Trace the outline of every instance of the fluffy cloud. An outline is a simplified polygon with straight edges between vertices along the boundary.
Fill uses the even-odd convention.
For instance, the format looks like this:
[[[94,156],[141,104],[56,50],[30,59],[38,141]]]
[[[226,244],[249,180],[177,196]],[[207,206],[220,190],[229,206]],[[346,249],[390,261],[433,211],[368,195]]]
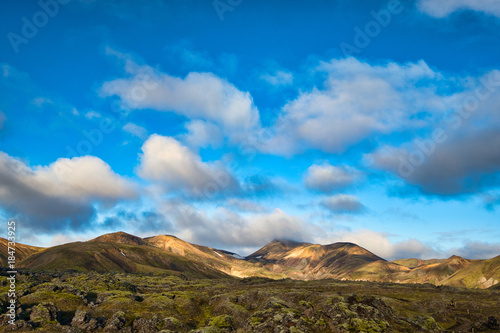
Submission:
[[[320,238],[316,240],[321,243],[344,242],[351,242],[363,247],[384,259],[391,260],[406,258],[413,258],[428,259],[442,257],[442,254],[441,254],[431,247],[421,243],[420,241],[414,239],[410,239],[400,242],[394,243],[389,240],[389,234],[363,229],[352,231],[339,231],[330,236]]]
[[[118,230],[129,230],[129,233],[143,237],[159,233],[164,234],[172,231],[173,227],[167,217],[154,210],[149,209],[145,210],[141,207],[131,207],[129,205],[122,207],[117,207],[117,210],[112,215],[105,218],[99,225],[103,230],[108,230],[115,233]]]
[[[126,124],[121,128],[124,130],[124,131],[139,138],[144,140],[145,139],[147,138],[147,131],[145,128],[130,122]]]
[[[194,147],[199,147],[204,148],[210,146],[216,148],[220,147],[224,140],[223,135],[219,127],[215,124],[201,120],[193,120],[185,124],[185,126],[188,131],[188,133],[183,136],[183,141],[188,145]]]
[[[351,242],[364,247],[382,257],[389,260],[412,257],[427,259],[445,256],[438,252],[432,248],[412,238],[401,242],[394,243],[389,240],[389,234],[363,229],[352,231],[345,231],[331,232],[296,216],[290,215],[280,209],[276,209],[269,213],[246,214],[242,215],[223,207],[219,207],[210,213],[179,200],[161,200],[158,204],[158,212],[164,215],[172,223],[175,234],[182,239],[192,242],[230,250],[243,254],[248,254],[263,246],[274,239],[288,239],[325,244],[336,242]]]
[[[453,254],[461,256],[468,259],[490,259],[500,255],[500,243],[486,243],[478,241],[472,241],[470,242],[466,242],[462,247],[454,249],[449,250],[448,253],[451,257]]]
[[[239,191],[239,184],[232,174],[219,162],[211,163],[204,163],[201,158],[179,142],[173,138],[154,134],[149,137],[142,147],[142,153],[140,157],[141,163],[138,169],[138,174],[142,177],[146,179],[158,182],[163,185],[165,189],[175,191],[180,191],[185,194],[201,198],[211,198],[221,193],[233,193]]]
[[[322,88],[314,88],[310,91],[301,93],[296,99],[286,104],[275,126],[278,130],[274,138],[262,147],[262,151],[278,154],[290,155],[312,148],[331,153],[340,153],[372,136],[390,133],[396,130],[422,127],[426,123],[418,120],[418,116],[429,111],[442,111],[446,108],[442,100],[436,95],[434,83],[442,76],[430,69],[423,60],[416,63],[399,64],[391,62],[383,65],[374,65],[351,58],[346,59],[335,59],[327,63],[323,63],[315,70],[328,76]]]
[[[399,242],[394,244],[393,253],[390,257],[397,259],[410,258],[414,258],[425,259],[442,257],[444,256],[430,246],[425,245],[419,241],[415,239],[407,239],[409,240]]]
[[[120,200],[135,199],[136,193],[133,184],[113,172],[108,164],[95,157],[87,156],[70,159],[62,158],[47,166],[29,167],[23,162],[0,151],[0,204],[8,212],[16,217],[30,229],[43,231],[60,230],[70,226],[75,230],[88,224],[95,211],[93,203],[99,203],[105,207],[111,207]]]
[[[498,153],[500,149],[500,135],[497,131],[493,130],[478,134],[474,137],[466,138],[457,138],[437,148],[434,153],[428,156],[422,155],[422,163],[411,163],[416,160],[414,151],[402,148],[386,147],[379,150],[372,155],[375,165],[404,179],[408,184],[413,185],[420,189],[423,193],[443,195],[447,196],[452,195],[472,193],[483,191],[500,184],[497,174],[500,170],[500,157]]]
[[[458,255],[468,259],[489,259],[500,255],[500,243],[488,243],[477,241],[467,241],[462,247],[454,248],[444,251],[441,249],[425,244],[418,240],[414,239],[408,239],[397,242],[391,242],[389,239],[390,234],[363,229],[351,231],[340,231],[330,234],[325,237],[316,238],[315,241],[323,244],[335,242],[350,242],[361,246],[381,257],[388,260],[393,260],[407,258],[432,259],[435,258],[448,258],[453,255]]]
[[[329,163],[325,163],[320,165],[315,164],[309,167],[304,177],[304,183],[307,188],[313,190],[328,193],[344,189],[352,185],[361,177],[361,173],[357,170],[351,167],[345,166],[338,167],[330,165]]]
[[[464,10],[473,10],[500,17],[500,3],[495,0],[443,0],[439,1],[427,0],[419,0],[417,4],[419,9],[429,15],[434,17],[441,18],[447,16],[455,11]]]
[[[372,154],[368,155],[373,162],[375,167],[386,170],[403,179],[408,183],[419,188],[422,192],[443,195],[452,195],[485,191],[500,184],[499,174],[500,170],[500,116],[497,111],[500,105],[500,71],[493,71],[480,78],[468,78],[467,89],[450,97],[451,105],[454,111],[447,114],[442,118],[434,123],[434,131],[426,137],[416,139],[398,147],[390,146],[382,147]]]
[[[261,213],[266,211],[267,209],[263,206],[252,201],[244,199],[238,198],[231,198],[226,201],[226,206],[227,206],[238,211],[247,212]]]
[[[327,209],[334,213],[341,213],[354,214],[362,212],[365,208],[363,204],[359,200],[356,196],[343,194],[339,194],[330,196],[321,200],[321,205]]]
[[[243,92],[227,81],[211,73],[192,72],[183,78],[172,76],[145,65],[140,66],[126,56],[110,50],[110,53],[125,59],[125,67],[128,77],[105,82],[101,88],[101,96],[119,96],[123,106],[130,109],[152,109],[160,111],[174,112],[192,119],[199,119],[212,122],[218,125],[228,138],[236,142],[246,139],[248,133],[260,127],[259,112],[253,103],[253,99],[248,92]]]
[[[101,114],[95,111],[90,111],[86,113],[85,116],[87,119],[91,120],[95,118],[101,118],[102,116]]]

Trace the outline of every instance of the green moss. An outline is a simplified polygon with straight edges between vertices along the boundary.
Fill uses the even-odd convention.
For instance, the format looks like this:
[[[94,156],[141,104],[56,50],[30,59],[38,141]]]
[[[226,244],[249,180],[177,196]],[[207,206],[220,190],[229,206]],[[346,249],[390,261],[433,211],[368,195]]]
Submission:
[[[304,307],[313,308],[313,306],[311,302],[301,301],[300,300],[299,305],[300,305]]]
[[[233,324],[233,320],[231,316],[225,315],[221,315],[211,319],[210,324],[212,326],[218,328],[232,328]]]
[[[343,302],[339,302],[333,307],[337,310],[344,314],[345,316],[350,317],[356,317],[357,315],[357,314],[349,309],[348,304],[347,304]]]
[[[327,324],[326,323],[324,319],[322,318],[318,320],[317,320],[315,324],[315,325],[319,326],[323,326]]]
[[[26,304],[31,304],[43,302],[52,302],[59,310],[64,311],[68,311],[73,310],[79,306],[84,304],[82,300],[79,296],[75,295],[62,291],[63,292],[57,291],[57,292],[45,290],[39,290],[34,293],[29,294],[20,298],[21,303]]]
[[[386,330],[385,322],[381,322],[379,323],[373,320],[367,320],[359,318],[352,318],[349,324],[347,329],[352,331],[369,333],[382,332]]]
[[[424,328],[429,330],[438,329],[442,330],[442,327],[437,323],[433,317],[429,317],[425,319],[423,326]]]
[[[262,318],[253,316],[251,319],[251,326],[255,326],[261,323],[262,323]]]

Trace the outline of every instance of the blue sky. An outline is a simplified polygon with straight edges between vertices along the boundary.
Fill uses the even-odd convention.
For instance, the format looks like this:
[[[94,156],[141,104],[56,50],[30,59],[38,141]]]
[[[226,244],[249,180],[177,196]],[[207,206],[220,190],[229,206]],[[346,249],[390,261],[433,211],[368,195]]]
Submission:
[[[489,258],[500,254],[500,6],[490,1],[455,0],[379,1],[249,1],[245,0],[191,1],[154,0],[141,4],[133,1],[45,0],[1,2],[0,84],[0,216],[18,221],[19,241],[44,246],[91,238],[103,233],[121,230],[138,235],[172,234],[191,242],[247,253],[278,237],[326,244],[338,241],[352,241],[388,259],[404,257],[446,257],[456,253],[470,258]]]

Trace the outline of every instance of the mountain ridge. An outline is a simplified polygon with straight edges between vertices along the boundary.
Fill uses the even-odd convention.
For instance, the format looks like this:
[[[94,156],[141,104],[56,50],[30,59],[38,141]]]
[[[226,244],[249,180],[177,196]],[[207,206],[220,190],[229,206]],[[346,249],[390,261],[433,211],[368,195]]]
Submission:
[[[105,234],[85,242],[74,242],[46,248],[42,248],[16,243],[18,267],[33,270],[59,271],[68,270],[83,271],[140,273],[155,272],[209,278],[251,277],[253,276],[280,279],[289,278],[301,280],[331,279],[407,283],[427,283],[448,285],[471,288],[495,288],[500,279],[500,256],[486,260],[471,260],[454,255],[446,259],[436,259],[424,260],[413,258],[388,261],[356,244],[348,242],[340,242],[323,245],[284,239],[275,239],[250,255],[243,257],[229,251],[190,243],[172,235],[159,235],[141,238],[121,231]],[[0,263],[6,267],[6,257],[0,254]],[[0,237],[0,247],[5,247],[7,241]]]

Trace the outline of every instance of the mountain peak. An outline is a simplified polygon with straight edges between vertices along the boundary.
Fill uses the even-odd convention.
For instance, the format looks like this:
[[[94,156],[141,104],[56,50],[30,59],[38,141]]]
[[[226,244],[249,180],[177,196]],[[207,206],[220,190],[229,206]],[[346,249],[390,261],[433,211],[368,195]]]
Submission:
[[[105,234],[89,241],[90,242],[95,242],[116,243],[132,245],[143,245],[150,246],[150,244],[139,237],[120,231],[118,232]]]
[[[361,246],[348,242],[340,242],[327,245],[313,244],[287,239],[275,239],[256,252],[244,258],[228,251],[190,243],[171,235],[164,235],[142,238],[121,231],[103,235],[87,242],[75,242],[42,249],[16,243],[17,251],[22,261],[19,267],[40,270],[68,270],[110,272],[188,272],[197,276],[210,277],[226,277],[230,275],[238,277],[257,276],[275,278],[289,278],[306,280],[331,278],[335,279],[422,283],[430,282],[437,284],[485,288],[498,284],[500,277],[498,270],[500,263],[500,256],[487,260],[470,260],[454,255],[447,259],[422,260],[418,259],[404,259],[388,262]],[[8,259],[3,253],[7,253],[7,240],[0,237],[0,263],[6,263]]]
[[[447,259],[450,260],[461,260],[465,258],[456,255],[452,255],[452,256]]]
[[[289,239],[283,239],[275,238],[277,239],[273,239],[268,245],[273,244],[273,243],[280,244],[285,247],[291,248],[303,245],[313,245],[310,243],[297,241]]]

